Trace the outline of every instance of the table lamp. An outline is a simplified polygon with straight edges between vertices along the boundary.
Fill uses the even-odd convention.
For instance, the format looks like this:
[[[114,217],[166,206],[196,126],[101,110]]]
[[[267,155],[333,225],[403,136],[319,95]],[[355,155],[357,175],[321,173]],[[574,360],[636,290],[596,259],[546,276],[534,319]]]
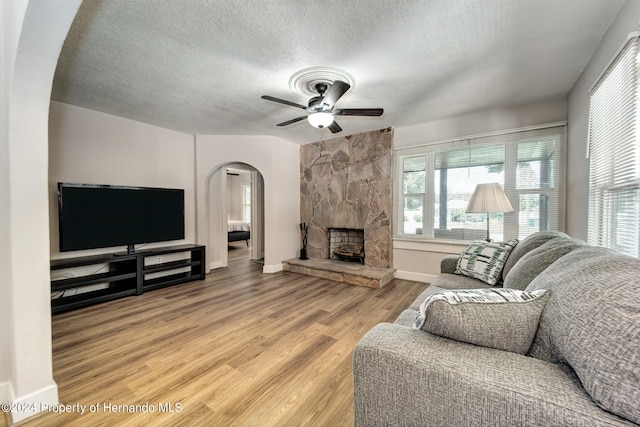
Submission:
[[[499,183],[486,183],[477,185],[465,211],[467,213],[485,213],[487,216],[487,235],[486,240],[490,241],[489,213],[501,213],[512,212],[513,208]]]

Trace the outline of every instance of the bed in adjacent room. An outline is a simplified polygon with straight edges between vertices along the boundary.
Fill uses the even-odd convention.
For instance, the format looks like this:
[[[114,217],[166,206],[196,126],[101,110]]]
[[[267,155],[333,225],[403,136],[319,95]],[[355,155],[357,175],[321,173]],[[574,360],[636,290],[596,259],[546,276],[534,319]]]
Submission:
[[[246,222],[242,221],[234,220],[228,220],[228,242],[240,241],[244,240],[248,247],[248,242],[250,238],[250,224]]]

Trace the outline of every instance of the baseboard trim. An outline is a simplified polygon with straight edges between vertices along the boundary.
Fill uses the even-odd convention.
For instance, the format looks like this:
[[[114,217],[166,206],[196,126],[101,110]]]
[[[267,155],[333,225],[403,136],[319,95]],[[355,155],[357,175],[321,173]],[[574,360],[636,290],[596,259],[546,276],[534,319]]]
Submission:
[[[279,264],[269,265],[264,265],[263,268],[263,273],[271,274],[272,273],[276,273],[282,271],[283,271],[283,265],[284,264],[280,263]]]
[[[54,381],[53,383],[41,389],[24,396],[18,398],[13,401],[15,408],[11,412],[12,422],[17,423],[40,412],[46,411],[48,408],[58,404],[58,389],[57,385]],[[15,409],[23,409],[20,411],[16,411]]]
[[[209,269],[212,270],[220,268],[224,267],[223,266],[221,261],[217,261],[219,262],[213,262],[209,263]]]
[[[432,275],[428,274],[405,271],[395,270],[395,278],[420,282],[427,283],[431,283],[437,276]]]

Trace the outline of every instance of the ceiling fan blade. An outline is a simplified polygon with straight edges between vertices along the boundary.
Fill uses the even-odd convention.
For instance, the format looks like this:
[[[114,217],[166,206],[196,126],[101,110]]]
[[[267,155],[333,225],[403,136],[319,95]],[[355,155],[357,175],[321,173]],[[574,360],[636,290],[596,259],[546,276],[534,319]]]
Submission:
[[[322,101],[322,105],[328,109],[332,109],[339,98],[343,96],[350,87],[351,86],[347,83],[339,80],[335,80],[325,95]]]
[[[342,129],[335,120],[328,126],[328,129],[333,133],[337,133],[342,131]]]
[[[277,124],[278,127],[282,127],[285,126],[298,122],[307,118],[307,116],[302,116]]]
[[[381,116],[384,110],[381,108],[369,108],[359,109],[355,108],[351,109],[347,108],[348,109],[341,109],[334,111],[333,115],[352,116]]]
[[[307,107],[293,102],[281,99],[266,95],[264,95],[260,98],[267,100],[279,103],[306,110]]]

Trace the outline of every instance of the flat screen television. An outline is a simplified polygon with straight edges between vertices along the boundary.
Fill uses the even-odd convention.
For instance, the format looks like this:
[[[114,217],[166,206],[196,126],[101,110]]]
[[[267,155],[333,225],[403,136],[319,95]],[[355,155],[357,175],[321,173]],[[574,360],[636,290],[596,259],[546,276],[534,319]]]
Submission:
[[[184,190],[178,189],[118,186],[86,184],[58,183],[59,229],[59,243],[60,251],[70,251],[127,245],[127,253],[133,253],[136,244],[185,239],[184,199]]]

